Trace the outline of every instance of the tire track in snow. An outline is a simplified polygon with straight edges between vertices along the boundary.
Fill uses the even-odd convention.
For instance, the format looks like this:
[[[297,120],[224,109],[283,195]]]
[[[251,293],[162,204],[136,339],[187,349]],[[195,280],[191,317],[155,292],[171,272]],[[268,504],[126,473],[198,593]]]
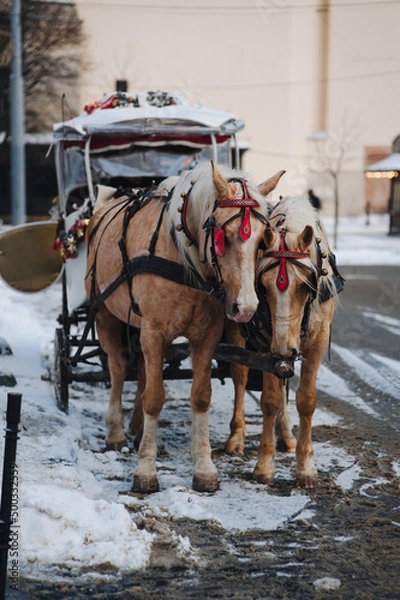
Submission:
[[[317,383],[317,388],[322,391],[330,395],[334,395],[334,397],[355,407],[372,416],[379,417],[379,414],[362,399],[351,391],[344,380],[333,372],[325,365],[321,364],[319,368]]]
[[[369,353],[361,350],[357,353],[346,348],[341,347],[336,344],[332,344],[332,350],[356,373],[357,377],[361,379],[369,386],[392,397],[400,398],[400,385],[398,382],[398,377],[388,363],[386,358],[380,356],[381,360],[378,359],[378,365],[376,359],[379,355]],[[357,354],[360,354],[364,357],[362,358]],[[398,361],[390,361],[395,363]]]
[[[377,322],[381,326],[388,331],[394,335],[400,336],[400,320],[395,318],[378,313],[370,311],[365,311],[361,314],[367,319],[371,319]]]

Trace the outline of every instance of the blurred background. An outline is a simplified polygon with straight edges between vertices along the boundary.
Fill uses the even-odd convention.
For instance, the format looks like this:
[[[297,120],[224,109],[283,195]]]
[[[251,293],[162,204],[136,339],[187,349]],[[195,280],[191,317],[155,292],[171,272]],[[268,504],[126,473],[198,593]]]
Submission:
[[[340,213],[348,215],[388,211],[398,195],[396,163],[392,169],[375,169],[366,177],[365,168],[387,157],[400,155],[398,104],[400,91],[400,47],[398,36],[400,0],[192,0],[23,0],[21,6],[25,100],[25,140],[28,219],[46,215],[57,190],[53,156],[46,156],[52,140],[52,124],[82,113],[84,106],[101,99],[104,94],[117,90],[135,93],[151,90],[178,91],[191,103],[232,112],[247,125],[238,138],[244,149],[244,167],[260,182],[282,168],[288,172],[279,187],[278,194],[307,194],[310,189],[320,198],[324,215],[334,215],[335,203],[339,198]],[[0,0],[0,217],[6,221],[9,214],[9,82],[11,59],[10,0]]]

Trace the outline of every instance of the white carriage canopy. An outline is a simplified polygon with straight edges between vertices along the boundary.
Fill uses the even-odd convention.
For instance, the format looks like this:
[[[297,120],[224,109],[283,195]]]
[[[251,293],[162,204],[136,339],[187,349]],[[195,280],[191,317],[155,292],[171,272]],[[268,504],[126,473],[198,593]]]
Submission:
[[[94,185],[99,184],[114,186],[146,186],[172,175],[178,175],[184,170],[192,168],[201,161],[211,159],[234,167],[240,164],[236,133],[243,129],[245,123],[232,113],[189,104],[179,93],[157,91],[131,95],[125,92],[115,92],[106,96],[101,100],[85,107],[84,113],[74,118],[55,124],[53,128],[56,152],[56,166],[58,181],[60,209],[69,213],[68,204],[75,205],[80,203],[82,195],[94,196]]]

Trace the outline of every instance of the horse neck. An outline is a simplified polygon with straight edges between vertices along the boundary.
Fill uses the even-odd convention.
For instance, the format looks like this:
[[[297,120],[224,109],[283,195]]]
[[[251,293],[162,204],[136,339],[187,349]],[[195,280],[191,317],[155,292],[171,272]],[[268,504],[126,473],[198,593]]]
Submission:
[[[207,218],[213,211],[215,200],[215,189],[211,177],[209,165],[207,170],[200,167],[184,175],[177,181],[169,204],[168,217],[166,224],[168,231],[173,237],[177,249],[184,263],[188,266],[194,267],[201,277],[206,278],[211,274],[211,269],[208,264],[201,262],[198,242],[203,225]],[[196,242],[190,245],[188,239],[183,231],[178,231],[182,221],[183,194],[187,194],[190,189],[190,195],[187,203],[186,220],[190,227],[190,231]]]

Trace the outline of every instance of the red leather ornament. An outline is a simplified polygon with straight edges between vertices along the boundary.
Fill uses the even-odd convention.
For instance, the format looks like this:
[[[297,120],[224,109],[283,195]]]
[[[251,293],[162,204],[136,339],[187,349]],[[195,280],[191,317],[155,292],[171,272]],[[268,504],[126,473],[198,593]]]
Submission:
[[[250,238],[251,234],[250,208],[249,206],[246,206],[242,222],[239,233],[240,237],[244,242],[248,240]]]
[[[279,251],[284,255],[281,255],[279,269],[276,281],[277,288],[281,293],[285,291],[288,287],[289,283],[287,270],[287,266],[286,257],[284,256],[285,250],[285,232],[283,229],[281,232],[280,247]]]
[[[218,256],[224,256],[225,252],[225,237],[224,230],[219,228],[215,228],[214,231],[214,246],[215,254]]]

